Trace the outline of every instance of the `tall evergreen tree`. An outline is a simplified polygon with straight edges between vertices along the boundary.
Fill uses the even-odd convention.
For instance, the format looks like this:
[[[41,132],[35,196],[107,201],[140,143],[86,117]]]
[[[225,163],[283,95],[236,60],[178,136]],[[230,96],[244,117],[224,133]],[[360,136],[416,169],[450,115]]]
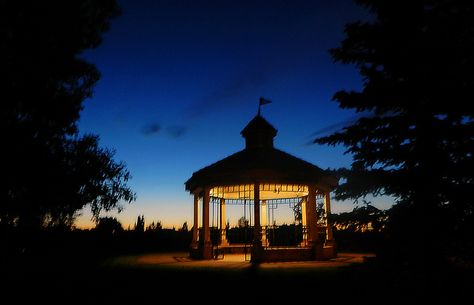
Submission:
[[[316,139],[314,143],[334,145],[343,144],[353,157],[351,168],[337,170],[345,182],[335,192],[337,199],[357,199],[370,194],[394,196],[397,203],[391,210],[388,228],[390,251],[405,258],[425,259],[442,256],[473,253],[474,196],[473,167],[474,129],[473,112],[474,102],[474,3],[470,1],[438,0],[396,0],[391,1],[357,0],[358,4],[370,10],[373,16],[371,21],[359,21],[348,24],[345,29],[346,36],[338,47],[330,51],[335,61],[355,65],[363,79],[363,88],[359,91],[339,91],[333,96],[341,108],[354,109],[358,112],[371,112],[370,116],[362,117],[353,124],[328,136]]]
[[[118,15],[119,9],[114,0],[77,0],[65,1],[55,0],[37,1],[9,0],[0,2],[0,112],[0,127],[3,157],[2,173],[5,178],[0,186],[0,224],[7,226],[24,226],[33,227],[63,224],[70,225],[73,221],[77,211],[90,204],[93,214],[98,219],[101,210],[120,209],[120,201],[133,201],[135,196],[126,183],[130,176],[123,163],[113,161],[113,152],[99,147],[97,135],[79,136],[77,124],[84,100],[91,97],[94,85],[99,80],[99,71],[81,56],[84,51],[95,48],[101,43],[102,35],[109,27],[110,19]]]

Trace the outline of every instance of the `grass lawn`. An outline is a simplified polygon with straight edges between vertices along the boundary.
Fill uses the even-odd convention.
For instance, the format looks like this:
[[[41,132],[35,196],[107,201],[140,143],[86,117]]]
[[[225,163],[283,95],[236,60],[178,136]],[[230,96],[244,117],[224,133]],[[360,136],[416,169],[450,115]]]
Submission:
[[[463,299],[463,304],[473,304],[473,286],[472,270],[452,270],[448,272],[435,272],[428,274],[378,266],[372,263],[352,263],[342,259],[332,265],[328,262],[310,263],[283,263],[263,264],[256,267],[239,258],[220,261],[191,261],[182,253],[155,253],[151,254],[98,258],[93,255],[77,257],[68,254],[2,259],[2,300],[2,304],[91,304],[185,304],[189,302],[227,304],[264,302],[275,303],[302,302],[340,304],[405,304],[438,303],[453,304]]]

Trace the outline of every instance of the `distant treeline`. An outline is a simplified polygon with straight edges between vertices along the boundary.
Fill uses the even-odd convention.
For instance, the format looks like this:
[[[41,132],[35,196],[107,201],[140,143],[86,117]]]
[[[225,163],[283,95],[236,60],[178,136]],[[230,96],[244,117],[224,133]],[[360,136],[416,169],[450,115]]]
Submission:
[[[76,255],[106,256],[150,252],[173,251],[188,251],[192,238],[192,227],[188,228],[187,221],[178,229],[163,228],[160,222],[153,222],[145,227],[145,217],[140,215],[132,229],[125,230],[117,219],[113,217],[104,217],[99,219],[95,228],[91,229],[76,229],[68,227],[49,227],[30,229],[22,227],[2,227],[1,232],[3,254],[16,255],[45,255],[55,252],[65,252],[71,255]],[[376,251],[385,233],[384,229],[387,218],[386,213],[370,205],[358,207],[351,212],[330,215],[329,219],[332,226],[335,239],[339,250],[361,252]],[[268,226],[266,232],[267,246],[296,246],[301,244],[303,235],[303,228],[301,223],[296,223],[276,226]],[[251,244],[254,232],[247,222],[242,221],[239,226],[226,228],[227,239],[230,243]],[[213,244],[217,245],[220,236],[218,228],[211,228],[211,237]],[[319,232],[320,241],[325,241],[325,227],[321,226]]]
[[[188,249],[191,241],[192,236],[191,231],[170,229],[162,229],[141,231],[137,230],[120,230],[114,231],[102,230],[97,228],[88,230],[73,229],[46,228],[39,230],[21,230],[13,228],[8,230],[8,232],[2,232],[3,254],[12,255],[47,255],[51,253],[63,252],[69,255],[101,257],[116,255],[148,252],[175,251],[183,251]]]

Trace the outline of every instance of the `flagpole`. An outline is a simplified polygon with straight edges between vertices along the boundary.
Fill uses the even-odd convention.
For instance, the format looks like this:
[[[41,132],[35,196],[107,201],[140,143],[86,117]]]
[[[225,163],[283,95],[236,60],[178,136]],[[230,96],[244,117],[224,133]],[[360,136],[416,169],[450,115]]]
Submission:
[[[260,116],[261,110],[261,106],[272,102],[269,100],[264,99],[263,97],[260,97],[259,102],[259,106],[257,114],[257,116]]]

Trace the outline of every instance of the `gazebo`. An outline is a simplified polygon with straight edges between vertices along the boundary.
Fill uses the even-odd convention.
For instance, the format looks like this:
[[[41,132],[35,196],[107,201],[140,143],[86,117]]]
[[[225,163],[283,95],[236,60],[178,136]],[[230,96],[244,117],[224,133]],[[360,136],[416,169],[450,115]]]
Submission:
[[[209,259],[216,257],[216,247],[221,250],[230,246],[226,236],[226,202],[248,202],[253,205],[253,238],[250,248],[251,262],[311,260],[336,257],[336,250],[331,227],[326,219],[330,212],[330,192],[337,184],[337,180],[327,172],[312,164],[275,148],[272,142],[278,131],[261,116],[260,111],[241,132],[246,144],[244,149],[193,173],[192,177],[185,182],[185,187],[194,197],[194,224],[192,230],[192,242],[190,248],[190,256],[194,258]],[[265,247],[267,236],[267,206],[275,202],[280,202],[284,200],[295,200],[301,207],[302,241],[298,247],[270,248]],[[210,202],[217,200],[219,205],[219,233],[217,245],[211,242],[210,213]],[[316,206],[317,199],[323,200],[326,217],[325,225],[319,224]]]

